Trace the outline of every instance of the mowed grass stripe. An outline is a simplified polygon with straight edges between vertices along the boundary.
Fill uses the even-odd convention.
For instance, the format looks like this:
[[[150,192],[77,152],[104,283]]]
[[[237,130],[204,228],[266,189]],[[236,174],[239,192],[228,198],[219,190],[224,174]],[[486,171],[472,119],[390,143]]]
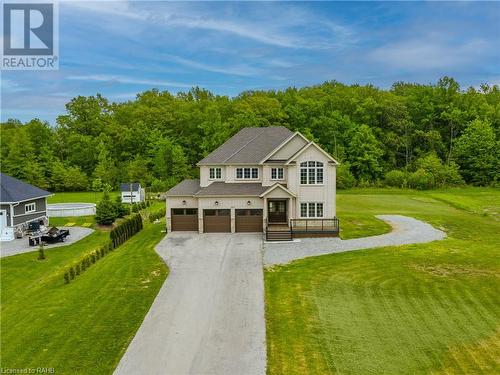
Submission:
[[[437,373],[490,374],[499,367],[500,288],[499,281],[500,263],[500,223],[479,211],[483,204],[491,211],[497,210],[489,199],[474,203],[474,197],[467,194],[467,204],[476,210],[463,210],[458,203],[451,207],[445,202],[426,197],[426,193],[410,192],[394,196],[369,194],[339,195],[338,203],[340,212],[359,212],[361,216],[388,213],[406,214],[422,219],[446,230],[449,238],[433,243],[329,255],[303,260],[265,272],[267,309],[269,374],[333,373],[352,374],[420,374]],[[310,353],[309,359],[298,361],[294,353]],[[306,305],[310,314],[305,318],[296,307]],[[295,309],[294,314],[275,314],[288,309]],[[460,195],[453,197],[455,203],[460,201]],[[294,351],[289,351],[287,345],[293,345]]]
[[[111,373],[140,324],[166,276],[166,267],[154,251],[154,245],[164,236],[161,232],[165,224],[146,224],[144,230],[137,234],[124,244],[100,260],[68,285],[64,284],[61,273],[58,278],[42,276],[46,270],[51,275],[66,264],[92,249],[93,241],[87,241],[86,246],[79,243],[58,249],[64,254],[47,252],[47,263],[35,261],[33,268],[31,287],[16,292],[16,299],[8,298],[8,304],[2,308],[2,367],[55,367],[57,374],[107,374]],[[24,257],[2,261],[2,281],[8,280],[9,289],[2,285],[2,294],[11,293],[10,286],[15,286],[11,269],[29,269],[26,264],[32,262],[36,255],[26,253]]]

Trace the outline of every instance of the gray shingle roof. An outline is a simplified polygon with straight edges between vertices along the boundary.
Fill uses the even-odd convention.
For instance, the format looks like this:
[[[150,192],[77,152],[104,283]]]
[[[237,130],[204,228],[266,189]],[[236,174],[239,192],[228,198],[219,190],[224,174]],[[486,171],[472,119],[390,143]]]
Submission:
[[[264,186],[260,183],[234,183],[214,182],[206,187],[201,188],[195,195],[196,197],[211,196],[258,196],[268,189],[268,186]]]
[[[258,163],[294,133],[285,127],[280,126],[278,127],[248,127],[244,128],[207,156],[198,163],[200,165],[223,164],[254,164]]]
[[[52,193],[39,188],[7,175],[3,173],[0,173],[0,200],[2,203],[13,202],[18,202],[27,200],[35,198],[44,197],[52,195]]]
[[[199,179],[186,179],[181,182],[169,190],[166,194],[168,196],[192,196],[200,190],[200,186]]]
[[[140,184],[138,183],[124,183],[120,184],[120,191],[123,192],[131,191],[135,192],[139,191],[140,187]]]

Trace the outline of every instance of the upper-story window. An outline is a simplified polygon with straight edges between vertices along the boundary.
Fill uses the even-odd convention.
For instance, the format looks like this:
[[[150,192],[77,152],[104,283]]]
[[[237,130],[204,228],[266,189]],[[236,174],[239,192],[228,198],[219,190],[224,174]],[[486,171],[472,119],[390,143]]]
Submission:
[[[323,184],[323,177],[324,173],[323,166],[323,162],[313,161],[308,161],[300,163],[300,182],[302,185],[311,184]]]
[[[30,204],[25,204],[25,213],[29,213],[37,211],[36,210],[36,203],[28,203]]]
[[[321,202],[304,202],[300,204],[300,216],[304,218],[322,218],[323,216],[323,203]]]
[[[221,179],[222,177],[221,168],[210,168],[209,171],[209,178],[212,179]]]
[[[236,179],[258,179],[258,168],[250,168],[247,167],[243,168],[236,168]]]
[[[271,168],[271,179],[274,180],[283,180],[284,178],[284,171],[282,167],[279,167],[275,168]]]

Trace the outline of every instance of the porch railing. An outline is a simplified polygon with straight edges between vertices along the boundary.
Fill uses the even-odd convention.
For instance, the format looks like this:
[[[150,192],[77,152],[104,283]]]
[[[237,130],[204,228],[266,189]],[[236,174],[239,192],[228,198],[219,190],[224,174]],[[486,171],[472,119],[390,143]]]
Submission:
[[[339,219],[336,217],[332,218],[322,218],[294,219],[290,219],[290,226],[292,233],[307,232],[324,232],[339,233]]]

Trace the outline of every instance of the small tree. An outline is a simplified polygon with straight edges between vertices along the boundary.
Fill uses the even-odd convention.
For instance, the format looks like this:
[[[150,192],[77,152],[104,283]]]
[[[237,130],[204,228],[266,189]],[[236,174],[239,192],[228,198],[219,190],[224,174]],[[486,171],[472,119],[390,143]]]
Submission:
[[[102,200],[98,204],[96,208],[96,223],[103,225],[110,225],[114,222],[116,218],[116,214],[115,207],[112,201],[110,200],[109,193],[105,190]]]
[[[117,217],[121,218],[128,214],[129,214],[129,208],[125,205],[123,204],[121,200],[121,196],[117,196],[114,203],[115,210]]]
[[[92,191],[94,191],[96,198],[97,193],[102,191],[103,189],[103,183],[101,179],[99,178],[95,178],[92,182]]]
[[[71,280],[73,280],[75,277],[75,272],[73,267],[72,265],[69,269],[69,275]]]
[[[67,285],[70,281],[70,277],[68,272],[67,270],[64,274],[64,280]]]
[[[44,252],[44,246],[43,242],[40,242],[40,243],[38,251],[38,260],[44,260],[46,258]]]

